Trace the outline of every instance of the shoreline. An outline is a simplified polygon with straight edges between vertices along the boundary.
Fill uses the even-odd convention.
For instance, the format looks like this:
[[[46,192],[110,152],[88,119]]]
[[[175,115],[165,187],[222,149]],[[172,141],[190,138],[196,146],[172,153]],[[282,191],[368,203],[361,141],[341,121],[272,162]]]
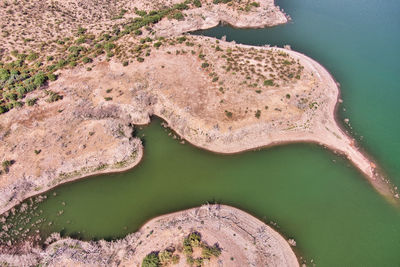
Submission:
[[[208,21],[218,18],[218,21],[224,21],[224,16],[230,19],[234,18],[233,22],[229,25],[245,28],[257,28],[282,24],[287,23],[289,16],[282,12],[280,8],[276,6],[273,0],[261,0],[261,7],[244,13],[240,11],[227,7],[225,4],[219,5],[212,4],[211,6],[205,5],[200,8],[189,10],[185,10],[184,13],[200,14],[204,11]],[[12,190],[3,196],[7,196],[0,200],[1,206],[0,215],[28,198],[45,192],[61,184],[96,175],[125,171],[132,168],[136,165],[134,164],[128,167],[117,170],[101,171],[84,174],[64,180],[60,183],[53,186],[44,186],[40,180],[44,179],[51,180],[56,180],[55,174],[49,174],[44,178],[37,175],[27,175],[27,178],[25,179],[25,173],[19,173],[18,176],[24,176],[17,179],[11,178],[15,180],[14,182],[6,181],[6,190],[13,187],[18,189],[21,185],[21,181],[25,180],[24,186],[32,180],[37,180],[32,184],[37,187],[44,187],[45,189],[36,190],[33,188],[29,187],[30,193],[23,196],[23,198],[18,194],[15,195],[16,200],[13,199]],[[180,35],[185,32],[180,27],[185,24],[190,24],[193,26],[198,26],[197,17],[188,17],[183,21],[178,21],[174,28],[175,35]],[[68,171],[79,171],[83,168],[88,167],[90,168],[94,166],[82,164],[80,165],[75,163],[74,169]],[[138,119],[134,117],[138,114],[132,114],[136,125],[149,122],[147,118]],[[155,24],[155,28],[163,24],[171,23],[169,19],[165,19]],[[62,166],[55,164],[55,168],[59,171]],[[130,109],[120,111],[129,114]],[[43,171],[49,170],[50,166],[46,166]],[[19,164],[19,156],[17,153],[17,164]],[[32,97],[38,97],[35,91]],[[9,204],[6,198],[12,199]],[[71,98],[67,94],[64,99]],[[189,30],[192,31],[200,29],[198,28]],[[231,13],[231,17],[226,15]],[[213,27],[211,24],[207,28]],[[66,159],[68,164],[70,159]],[[138,120],[142,123],[137,124]],[[21,189],[26,191],[26,188]],[[61,94],[65,93],[61,91]]]
[[[185,236],[192,232],[199,232],[208,244],[218,243],[222,249],[222,253],[218,260],[229,265],[234,255],[234,264],[241,266],[251,263],[256,266],[299,266],[299,262],[302,258],[297,256],[289,244],[295,246],[296,242],[292,239],[287,240],[283,235],[259,219],[248,213],[231,206],[214,204],[210,204],[161,215],[147,221],[134,233],[128,235],[124,238],[108,242],[103,240],[97,241],[81,241],[68,238],[60,238],[59,234],[52,235],[46,248],[42,249],[31,249],[19,256],[14,256],[7,254],[0,254],[0,259],[11,264],[18,265],[19,261],[29,262],[30,265],[45,263],[50,266],[69,265],[79,264],[83,266],[106,266],[126,265],[135,266],[140,264],[145,255],[153,251],[160,251],[169,247],[173,246],[179,249],[180,244]],[[217,261],[210,260],[211,266],[217,266]],[[181,255],[181,265],[185,256]]]
[[[181,133],[174,125],[171,125],[171,119],[156,111],[153,115],[159,117],[167,123],[168,127],[183,139],[195,147],[215,153],[224,154],[234,154],[263,149],[274,146],[285,145],[295,143],[312,143],[326,148],[330,150],[334,153],[346,157],[369,182],[373,187],[392,203],[396,203],[396,197],[392,196],[396,193],[391,190],[392,184],[387,180],[382,180],[380,171],[374,161],[366,152],[361,150],[359,146],[355,146],[354,150],[367,160],[369,165],[374,166],[369,174],[365,169],[365,166],[356,164],[349,156],[347,152],[339,148],[324,142],[323,140],[316,139],[305,135],[301,137],[291,138],[284,137],[279,140],[270,140],[264,141],[262,136],[254,143],[247,146],[241,146],[237,144],[232,146],[216,147],[205,146],[202,144]],[[0,209],[0,215],[6,212],[27,199],[34,196],[39,195],[52,189],[59,185],[85,178],[105,174],[109,174],[123,172],[130,170],[139,164],[143,155],[143,146],[141,146],[138,154],[133,162],[120,169],[109,168],[108,169],[80,175],[66,179],[54,186],[44,188],[26,195],[23,199],[19,199],[5,206]],[[305,55],[301,53],[277,47],[271,47],[271,48],[297,55],[315,64],[326,73],[335,85],[336,89],[336,100],[331,112],[336,126],[342,135],[351,141],[356,143],[355,139],[346,133],[338,118],[338,113],[340,94],[340,89],[334,78],[322,65]],[[235,44],[242,47],[260,49],[267,49],[264,47]],[[144,126],[149,123],[144,124],[135,124],[135,126]],[[208,37],[200,37],[204,39],[215,39]]]
[[[207,146],[189,138],[176,129],[180,125],[171,125],[171,120],[162,114],[156,114],[161,118],[167,122],[168,126],[177,133],[180,137],[194,146],[214,153],[225,154],[233,154],[260,149],[264,149],[273,146],[295,143],[313,143],[331,150],[333,153],[342,155],[363,175],[374,188],[377,191],[393,204],[397,203],[398,195],[391,182],[383,176],[378,166],[370,155],[359,146],[354,137],[346,132],[338,117],[338,111],[340,103],[340,98],[341,92],[337,82],[329,71],[319,63],[306,55],[295,51],[283,48],[267,46],[267,49],[271,48],[286,52],[290,54],[300,57],[311,63],[328,76],[335,88],[336,93],[334,105],[330,109],[334,124],[333,126],[338,129],[342,137],[346,138],[351,145],[349,150],[345,145],[341,147],[336,146],[325,141],[323,137],[312,135],[314,134],[305,134],[301,137],[297,137],[288,138],[280,136],[276,138],[277,140],[266,141],[258,140],[254,143],[247,146],[234,146],[210,147],[215,144]],[[260,49],[265,49],[265,46],[254,46],[241,44],[237,44],[233,41],[235,45],[242,47]],[[201,36],[204,39],[215,39],[209,37]],[[263,135],[259,138],[263,139]],[[361,158],[356,157],[361,155]],[[317,73],[321,73],[319,70]]]
[[[8,205],[0,209],[0,215],[10,211],[13,208],[17,206],[26,200],[30,198],[38,196],[48,192],[54,189],[59,186],[69,183],[72,183],[82,179],[90,178],[94,176],[105,175],[109,175],[127,172],[131,170],[140,164],[143,158],[144,154],[144,150],[143,146],[138,150],[138,154],[135,157],[133,161],[127,164],[127,166],[118,169],[112,167],[105,170],[102,170],[89,173],[71,177],[66,179],[63,179],[62,182],[56,184],[56,185],[41,189],[33,192],[27,195],[24,199],[20,200],[16,200],[16,202]]]

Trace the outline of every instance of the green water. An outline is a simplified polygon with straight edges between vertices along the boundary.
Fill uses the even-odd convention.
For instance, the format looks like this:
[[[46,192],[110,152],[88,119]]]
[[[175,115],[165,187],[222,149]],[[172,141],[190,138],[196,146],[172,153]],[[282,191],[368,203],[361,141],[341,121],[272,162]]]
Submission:
[[[118,238],[136,230],[147,220],[158,215],[195,206],[209,202],[225,203],[242,209],[268,222],[277,222],[284,236],[296,238],[299,253],[309,259],[313,259],[317,266],[400,266],[400,210],[383,199],[347,161],[315,145],[303,144],[276,147],[265,150],[227,156],[217,155],[180,143],[170,137],[160,125],[160,121],[155,119],[152,124],[139,132],[139,137],[144,133],[145,151],[144,159],[138,167],[126,173],[94,177],[61,186],[48,193],[49,198],[38,206],[37,210],[43,210],[42,218],[47,221],[39,226],[43,235],[55,231],[83,239]],[[240,30],[221,27],[204,32],[211,36],[227,35],[227,39],[250,44],[291,44],[293,49],[305,53],[322,63],[342,85],[345,112],[341,112],[340,117],[349,117],[358,137],[363,145],[385,170],[395,184],[400,185],[400,143],[397,138],[400,128],[397,104],[400,95],[399,54],[396,50],[400,43],[400,22],[397,14],[400,9],[400,2],[391,0],[387,1],[293,0],[277,2],[294,18],[292,23],[271,29],[253,30]],[[61,210],[65,212],[61,215],[56,214]]]

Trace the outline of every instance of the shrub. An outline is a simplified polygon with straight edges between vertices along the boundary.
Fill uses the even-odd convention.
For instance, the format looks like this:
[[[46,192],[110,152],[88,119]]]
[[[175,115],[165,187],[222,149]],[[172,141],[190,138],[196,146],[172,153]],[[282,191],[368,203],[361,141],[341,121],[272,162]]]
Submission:
[[[10,160],[6,160],[2,162],[2,166],[5,173],[8,173],[9,172],[9,168],[13,163],[14,162]]]
[[[258,120],[260,118],[261,114],[261,110],[257,110],[255,114],[255,116]]]
[[[54,73],[51,73],[47,74],[47,76],[48,80],[53,81],[55,81],[57,79],[57,75],[54,74]]]
[[[30,53],[27,57],[28,62],[29,61],[33,61],[37,59],[39,56],[37,53],[32,53],[34,52]]]
[[[200,0],[194,0],[193,3],[196,7],[201,7],[202,5]]]
[[[272,79],[268,79],[270,80],[265,80],[264,83],[265,86],[273,86],[274,84],[274,83]]]
[[[172,264],[178,264],[180,259],[179,256],[180,255],[173,255],[172,258]]]
[[[62,99],[63,97],[57,93],[50,91],[45,92],[49,95],[49,97],[46,101],[50,103],[55,102]]]
[[[180,4],[176,4],[172,7],[175,9],[180,10],[184,10],[189,9],[188,5],[187,5],[184,3],[178,3]]]
[[[121,64],[124,66],[128,66],[129,64],[129,62],[127,61],[125,61]]]
[[[26,103],[28,106],[32,106],[35,105],[38,99],[36,98],[30,98],[32,99],[28,99],[27,98]]]
[[[221,254],[221,250],[218,246],[218,245],[211,246],[203,245],[202,250],[202,257],[205,259],[209,259],[214,256],[215,257],[219,257]]]
[[[79,37],[76,41],[75,40],[76,44],[81,44],[86,42],[86,37],[84,36]]]
[[[205,68],[209,67],[209,63],[205,62],[203,63],[202,63],[201,67],[204,68]]]
[[[177,13],[173,14],[172,18],[180,21],[183,20],[184,20],[184,16],[182,12],[175,12]]]
[[[251,2],[250,5],[256,7],[260,7],[260,4],[257,2]]]
[[[225,114],[228,118],[232,118],[233,114],[232,112],[225,110]]]
[[[171,251],[165,250],[161,252],[160,252],[158,256],[161,264],[165,265],[169,264],[172,260],[172,255],[173,253]]]
[[[77,31],[77,34],[80,35],[85,34],[87,30],[87,29],[80,27],[79,27]]]
[[[86,63],[91,63],[93,60],[89,57],[85,57],[82,59],[83,63],[88,64]]]
[[[158,256],[156,252],[149,253],[151,254],[146,255],[142,262],[142,267],[156,267],[160,266],[160,261]]]
[[[182,43],[186,41],[188,39],[184,36],[180,36],[182,37],[178,37],[177,40],[179,43]]]
[[[114,47],[115,49],[115,44],[111,42],[109,42],[104,45],[104,49],[108,52],[112,50]]]
[[[65,64],[66,66],[68,62],[66,60],[62,59],[60,59],[56,65],[56,68],[61,68],[65,66]]]
[[[42,72],[40,72],[34,76],[34,80],[33,82],[36,87],[40,87],[41,86],[46,82],[47,78],[47,76]]]
[[[188,238],[184,238],[183,245],[183,250],[186,255],[190,255],[194,252],[193,251],[189,238],[187,237]]]
[[[201,235],[199,233],[195,232],[194,232],[190,234],[188,238],[189,238],[190,244],[193,247],[199,247],[200,245],[201,239]]]
[[[156,42],[154,45],[154,47],[159,48],[162,44],[162,42]]]
[[[9,79],[10,75],[9,71],[5,69],[1,68],[0,71],[0,80],[5,81]]]
[[[135,10],[135,14],[140,15],[138,16],[142,16],[142,17],[147,15],[147,12],[145,11],[139,10]]]
[[[6,113],[8,110],[6,107],[2,106],[0,106],[0,114]]]

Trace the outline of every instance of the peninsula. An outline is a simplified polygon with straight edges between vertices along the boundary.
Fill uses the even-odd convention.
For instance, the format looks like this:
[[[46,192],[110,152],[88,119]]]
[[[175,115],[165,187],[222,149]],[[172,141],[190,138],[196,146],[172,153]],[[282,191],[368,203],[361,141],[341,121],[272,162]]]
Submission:
[[[241,28],[257,28],[287,23],[288,17],[270,0],[261,0],[256,2],[227,0],[159,1],[118,1],[114,3],[91,1],[29,1],[30,5],[20,4],[19,10],[3,1],[0,11],[3,42],[0,46],[0,87],[2,91],[0,106],[0,156],[3,168],[0,177],[0,214],[5,212],[23,200],[65,182],[95,174],[128,170],[138,164],[143,154],[143,144],[134,134],[135,126],[149,123],[152,115],[160,117],[181,137],[197,147],[219,153],[235,153],[283,143],[298,142],[314,142],[346,156],[365,176],[378,192],[391,199],[398,196],[390,184],[376,169],[376,165],[358,149],[354,140],[341,129],[334,117],[340,94],[337,83],[321,65],[308,57],[289,48],[247,46],[217,39],[186,34],[191,31],[213,27],[222,22]],[[187,230],[180,232],[179,237],[190,234]],[[21,26],[16,29],[10,28],[13,23]],[[36,27],[28,26],[31,20]]]
[[[165,265],[171,264],[174,257],[174,266],[186,266],[185,262],[193,260],[200,265],[207,260],[207,266],[256,266],[287,266],[294,267],[299,266],[297,259],[289,244],[281,235],[265,224],[251,215],[232,207],[221,205],[206,205],[200,207],[169,214],[155,218],[143,225],[140,230],[127,236],[123,239],[111,242],[102,241],[94,242],[85,242],[69,238],[60,239],[59,235],[55,234],[49,237],[47,241],[50,245],[43,251],[36,249],[31,250],[19,256],[0,254],[0,262],[7,262],[14,266],[34,266],[40,264],[51,266],[139,266],[148,255],[157,255]],[[186,244],[185,237],[190,236],[193,232],[199,237],[196,244]],[[210,253],[205,253],[203,248],[215,248],[216,253],[209,249]],[[291,245],[295,245],[295,240],[290,240]]]

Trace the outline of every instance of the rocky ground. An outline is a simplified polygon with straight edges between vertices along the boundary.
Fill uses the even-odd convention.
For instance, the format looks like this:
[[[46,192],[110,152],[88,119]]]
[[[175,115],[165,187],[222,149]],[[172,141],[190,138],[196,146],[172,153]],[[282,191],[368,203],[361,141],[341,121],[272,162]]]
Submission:
[[[164,250],[168,248],[175,248],[175,254],[180,256],[179,262],[176,266],[187,266],[184,253],[182,251],[182,240],[191,233],[195,231],[201,234],[202,239],[210,245],[218,244],[222,252],[220,256],[205,262],[205,266],[299,266],[298,261],[288,242],[281,235],[265,224],[251,215],[232,207],[217,205],[208,205],[162,216],[151,220],[142,227],[139,231],[124,238],[113,242],[100,241],[96,242],[86,242],[70,239],[60,239],[56,233],[48,239],[48,245],[44,250],[32,248],[28,253],[16,256],[14,255],[0,254],[0,263],[16,266],[31,266],[35,265],[58,266],[139,266],[146,255],[150,253]],[[290,240],[291,245],[295,245],[295,240]]]

